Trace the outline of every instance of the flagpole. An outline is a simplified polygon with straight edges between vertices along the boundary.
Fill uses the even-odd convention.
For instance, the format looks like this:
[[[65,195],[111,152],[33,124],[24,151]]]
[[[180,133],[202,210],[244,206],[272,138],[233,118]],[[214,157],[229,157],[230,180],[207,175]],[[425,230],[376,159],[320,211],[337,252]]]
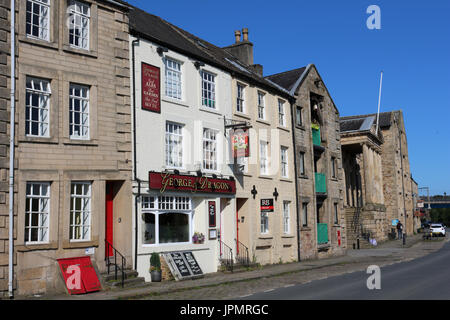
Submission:
[[[381,73],[380,83],[379,96],[378,106],[377,119],[376,135],[378,135],[379,125],[379,118],[380,112],[381,98],[382,88],[383,74],[383,70]]]

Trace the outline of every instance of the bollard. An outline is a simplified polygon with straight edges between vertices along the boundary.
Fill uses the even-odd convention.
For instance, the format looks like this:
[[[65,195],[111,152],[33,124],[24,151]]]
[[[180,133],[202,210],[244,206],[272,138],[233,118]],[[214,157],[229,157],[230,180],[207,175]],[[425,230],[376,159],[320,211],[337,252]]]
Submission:
[[[360,247],[360,239],[357,239],[357,248],[359,251]]]
[[[402,239],[403,237],[403,245],[407,244],[406,243],[406,233],[404,233]]]

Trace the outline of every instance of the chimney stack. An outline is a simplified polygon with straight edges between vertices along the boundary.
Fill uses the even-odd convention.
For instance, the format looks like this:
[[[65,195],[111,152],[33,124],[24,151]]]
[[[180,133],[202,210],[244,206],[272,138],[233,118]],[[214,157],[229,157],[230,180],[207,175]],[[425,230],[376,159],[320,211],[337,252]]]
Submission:
[[[243,28],[242,32],[243,36],[243,40],[244,42],[248,42],[249,41],[248,38],[248,28]]]
[[[253,45],[248,39],[248,28],[243,28],[242,33],[238,30],[234,32],[235,38],[235,43],[230,46],[223,48],[233,55],[238,59],[244,64],[248,66],[253,65]],[[241,42],[241,33],[243,35],[243,39]]]
[[[235,42],[236,44],[241,42],[241,34],[240,30],[236,30],[235,33]]]

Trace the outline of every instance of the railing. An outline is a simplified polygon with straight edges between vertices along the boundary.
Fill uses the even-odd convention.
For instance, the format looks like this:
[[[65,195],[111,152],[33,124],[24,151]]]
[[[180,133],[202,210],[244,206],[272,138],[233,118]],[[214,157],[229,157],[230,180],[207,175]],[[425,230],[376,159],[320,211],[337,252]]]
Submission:
[[[232,248],[227,245],[219,239],[220,251],[220,258],[221,262],[225,265],[226,269],[232,272],[233,272],[233,252]]]
[[[319,173],[315,173],[315,189],[316,193],[326,194],[327,193],[326,176],[325,174]]]
[[[356,233],[358,231],[360,216],[361,212],[361,208],[359,205],[356,209],[356,211],[353,217],[352,224],[351,226],[354,232]]]
[[[124,286],[125,276],[125,272],[126,260],[124,256],[111,245],[113,244],[109,243],[105,238],[105,250],[106,252],[105,259],[107,267],[107,272],[109,276],[110,272],[110,268],[113,263],[114,265],[114,270],[115,278],[114,278],[117,282],[118,278],[118,271],[120,268],[121,274],[121,281],[122,289]],[[109,253],[112,248],[113,254],[114,263],[111,262],[111,258],[109,255]],[[118,254],[120,257],[120,267],[117,263]]]
[[[327,244],[328,242],[328,228],[327,224],[319,223],[317,225],[317,240],[319,245],[322,244]]]
[[[235,239],[236,243],[237,252],[236,259],[238,262],[247,267],[249,267],[250,266],[249,251],[248,247],[247,247],[239,241]]]

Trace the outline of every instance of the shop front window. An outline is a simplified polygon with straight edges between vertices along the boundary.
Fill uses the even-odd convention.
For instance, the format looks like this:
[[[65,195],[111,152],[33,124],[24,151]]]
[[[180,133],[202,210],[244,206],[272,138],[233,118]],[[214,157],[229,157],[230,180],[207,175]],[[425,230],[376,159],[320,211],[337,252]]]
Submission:
[[[189,197],[158,196],[160,197],[143,197],[142,202],[143,218],[144,222],[143,231],[143,244],[149,245],[177,243],[190,243],[191,239],[191,225],[192,221],[191,200]]]

